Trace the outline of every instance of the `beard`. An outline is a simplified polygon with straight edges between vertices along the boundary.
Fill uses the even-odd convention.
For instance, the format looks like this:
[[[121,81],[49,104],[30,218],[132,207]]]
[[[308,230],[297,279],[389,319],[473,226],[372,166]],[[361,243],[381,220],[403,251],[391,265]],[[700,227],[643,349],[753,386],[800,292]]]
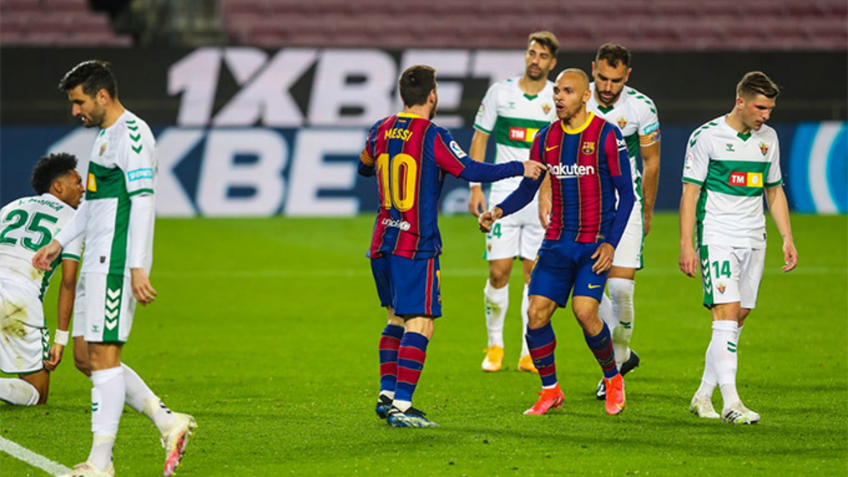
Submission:
[[[104,117],[106,112],[105,111],[93,111],[89,116],[89,120],[84,120],[83,122],[84,126],[87,128],[101,127],[100,126],[103,122]],[[84,119],[86,118],[83,116]]]
[[[609,100],[605,100],[600,94],[600,93],[597,95],[600,102],[607,105],[611,105],[616,102],[619,97],[620,97],[622,90],[623,92],[623,87],[618,93],[614,93],[610,99]]]
[[[546,75],[543,70],[539,69],[539,73],[535,73],[531,71],[530,67],[527,67],[525,71],[526,76],[530,78],[532,80],[537,81],[545,77],[546,77]]]

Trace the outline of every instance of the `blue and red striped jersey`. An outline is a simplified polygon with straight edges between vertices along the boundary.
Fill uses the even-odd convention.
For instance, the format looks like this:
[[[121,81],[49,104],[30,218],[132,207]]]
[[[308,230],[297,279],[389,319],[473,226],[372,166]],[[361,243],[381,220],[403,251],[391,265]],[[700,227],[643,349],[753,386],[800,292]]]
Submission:
[[[623,220],[616,220],[616,193],[632,195],[629,158],[626,144],[618,128],[590,112],[586,123],[574,130],[568,129],[562,121],[557,121],[539,131],[532,144],[530,159],[547,165],[551,175],[552,195],[551,219],[545,235],[546,240],[560,240],[565,232],[567,236],[576,236],[575,241],[583,244],[606,240],[616,247],[631,211],[629,207]],[[632,200],[621,202],[633,204]]]
[[[401,113],[378,121],[370,131],[359,161],[366,167],[376,166],[376,171],[380,204],[368,256],[374,258],[392,254],[412,259],[429,258],[440,254],[442,246],[437,220],[439,200],[446,174],[459,176],[471,160],[446,130],[419,116]]]

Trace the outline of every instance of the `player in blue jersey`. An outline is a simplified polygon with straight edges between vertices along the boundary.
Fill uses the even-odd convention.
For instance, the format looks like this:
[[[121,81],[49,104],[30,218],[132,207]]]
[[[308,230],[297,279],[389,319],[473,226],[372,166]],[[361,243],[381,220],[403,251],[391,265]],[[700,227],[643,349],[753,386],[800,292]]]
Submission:
[[[438,203],[446,173],[471,181],[488,182],[516,176],[538,178],[545,170],[541,164],[532,161],[490,165],[471,160],[446,130],[432,123],[438,100],[435,69],[418,64],[405,70],[399,80],[399,90],[405,106],[404,112],[378,121],[370,130],[359,164],[359,174],[376,177],[380,204],[368,253],[381,305],[387,308],[388,321],[379,343],[381,388],[376,409],[377,414],[394,427],[437,427],[412,405],[412,397],[424,364],[427,346],[434,330],[434,319],[441,316],[439,256],[441,252],[441,240],[437,223]]]
[[[602,368],[607,388],[605,410],[612,415],[622,412],[626,404],[623,380],[615,364],[610,330],[598,315],[598,307],[615,251],[628,220],[634,201],[627,148],[619,129],[585,109],[591,94],[588,75],[580,69],[567,69],[558,75],[554,88],[554,100],[559,120],[539,131],[531,147],[530,159],[545,164],[551,173],[552,211],[545,238],[532,273],[529,292],[530,300],[526,338],[543,386],[539,400],[524,414],[539,415],[562,406],[564,398],[556,377],[554,350],[557,344],[550,319],[557,307],[565,307],[571,294],[573,312],[583,330],[585,340]],[[524,207],[534,196],[543,180],[524,180],[517,190],[491,210],[481,215],[479,221],[481,230],[487,233],[495,221]]]

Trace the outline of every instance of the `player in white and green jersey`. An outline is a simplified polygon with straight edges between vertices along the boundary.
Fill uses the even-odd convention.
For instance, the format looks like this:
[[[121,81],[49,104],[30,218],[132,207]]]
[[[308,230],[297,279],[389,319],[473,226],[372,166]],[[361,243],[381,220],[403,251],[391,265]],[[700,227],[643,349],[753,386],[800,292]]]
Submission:
[[[635,320],[634,296],[636,272],[643,267],[642,251],[645,238],[649,233],[657,191],[660,165],[660,125],[656,106],[649,97],[626,85],[631,72],[631,54],[625,47],[614,44],[604,44],[598,50],[592,66],[594,81],[590,86],[592,95],[587,105],[588,110],[618,126],[627,144],[636,201],[626,228],[615,254],[614,260],[607,283],[608,296],[603,295],[598,313],[612,331],[615,359],[623,376],[639,365],[639,356],[629,348]],[[596,389],[596,398],[605,399],[605,380],[601,379]],[[643,166],[640,173],[637,163],[637,155],[641,155]]]
[[[496,147],[495,162],[499,164],[511,161],[527,161],[535,133],[556,119],[553,103],[553,83],[546,78],[556,64],[558,41],[551,32],[541,31],[529,34],[525,60],[525,72],[523,76],[501,81],[491,86],[484,97],[474,123],[475,131],[469,152],[471,158],[481,162],[485,160],[487,144],[490,136],[494,135]],[[487,237],[485,257],[489,262],[489,278],[484,289],[485,314],[488,333],[488,344],[482,367],[484,371],[495,372],[502,368],[504,346],[503,335],[504,320],[509,304],[508,284],[514,258],[522,259],[525,282],[521,309],[522,325],[522,350],[517,369],[536,373],[524,336],[527,323],[528,287],[533,264],[545,232],[538,219],[538,200],[534,199],[530,204],[519,212],[496,222]],[[490,205],[499,203],[520,186],[520,177],[492,184],[489,200]],[[469,209],[476,217],[487,210],[485,198],[480,184],[473,182],[470,186]]]
[[[768,203],[768,208],[783,239],[784,273],[794,269],[797,263],[797,253],[793,242],[787,201],[782,188],[778,137],[773,129],[766,125],[780,90],[763,72],[747,73],[738,84],[735,108],[725,116],[714,119],[693,132],[688,142],[683,175],[684,184],[680,207],[680,268],[687,275],[695,277],[700,263],[705,305],[712,313],[712,338],[706,353],[706,362],[701,384],[690,404],[690,410],[699,417],[720,419],[729,423],[752,424],[760,421],[760,416],[743,405],[737,392],[736,381],[738,339],[746,318],[755,306],[764,265],[766,238],[763,195]],[[714,388],[719,385],[724,403],[721,415],[715,412],[711,399]],[[697,224],[697,252],[693,245],[693,232]]]
[[[49,264],[68,243],[84,233],[86,242],[78,290],[74,327],[75,357],[81,370],[89,374],[92,381],[92,428],[94,439],[88,460],[73,469],[72,477],[100,477],[114,474],[112,451],[124,403],[152,420],[162,435],[161,440],[166,452],[164,475],[170,476],[179,464],[195,422],[192,416],[171,412],[132,369],[121,363],[122,347],[129,337],[136,301],[148,306],[157,295],[148,279],[152,258],[154,215],[154,196],[157,170],[156,145],[152,132],[145,122],[124,108],[117,97],[117,83],[107,62],[91,60],[79,64],[66,74],[59,85],[73,104],[72,111],[88,127],[100,127],[100,132],[91,151],[86,180],[86,199],[75,216],[50,244],[38,251],[32,263],[43,270],[49,268]]]
[[[31,261],[38,249],[49,242],[71,219],[82,198],[82,180],[76,171],[77,159],[73,155],[61,153],[41,158],[33,171],[31,185],[39,195],[15,200],[0,210],[0,370],[8,374],[18,374],[20,379],[0,379],[0,399],[14,405],[31,405],[47,403],[50,373],[60,362],[69,337],[68,328],[74,303],[74,297],[81,244],[81,239],[74,240],[51,265],[52,269],[46,272],[36,269]],[[49,347],[49,332],[42,306],[42,302],[52,276],[61,263],[62,277],[58,300],[57,329],[53,345]]]

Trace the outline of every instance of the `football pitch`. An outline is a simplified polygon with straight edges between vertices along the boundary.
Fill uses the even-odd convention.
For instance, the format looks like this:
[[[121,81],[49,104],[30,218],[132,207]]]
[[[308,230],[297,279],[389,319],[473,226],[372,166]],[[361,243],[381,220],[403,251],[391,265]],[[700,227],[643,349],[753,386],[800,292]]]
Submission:
[[[566,397],[564,408],[544,416],[523,416],[541,388],[538,376],[515,371],[520,347],[520,270],[514,266],[510,307],[506,321],[506,370],[489,375],[480,370],[486,336],[481,293],[487,276],[482,237],[470,215],[440,218],[445,247],[441,261],[443,317],[438,320],[414,403],[442,426],[436,429],[392,429],[373,414],[378,388],[377,342],[386,318],[378,304],[366,254],[373,216],[340,219],[158,219],[156,227],[155,258],[151,280],[160,297],[151,307],[137,310],[133,331],[122,357],[173,410],[194,414],[199,425],[178,476],[382,475],[415,476],[704,475],[786,476],[803,475],[847,475],[848,464],[848,216],[792,216],[800,262],[797,270],[783,275],[779,235],[768,218],[771,239],[757,308],[748,319],[739,344],[738,390],[745,403],[763,417],[755,426],[734,426],[694,417],[687,406],[700,381],[710,330],[709,312],[701,306],[701,284],[677,270],[678,240],[676,213],[657,215],[645,249],[646,269],[638,273],[633,348],[639,352],[642,365],[627,377],[628,408],[621,416],[608,417],[593,392],[601,373],[569,309],[554,314],[558,375]],[[90,445],[90,382],[74,368],[70,347],[52,381],[48,405],[21,409],[0,403],[0,436],[68,467],[86,459]],[[154,425],[126,407],[115,447],[116,472],[121,477],[162,475],[163,454]],[[0,451],[0,476],[42,476],[48,474]],[[58,281],[53,281],[47,311],[53,329]],[[714,405],[721,407],[720,392],[715,392]]]

